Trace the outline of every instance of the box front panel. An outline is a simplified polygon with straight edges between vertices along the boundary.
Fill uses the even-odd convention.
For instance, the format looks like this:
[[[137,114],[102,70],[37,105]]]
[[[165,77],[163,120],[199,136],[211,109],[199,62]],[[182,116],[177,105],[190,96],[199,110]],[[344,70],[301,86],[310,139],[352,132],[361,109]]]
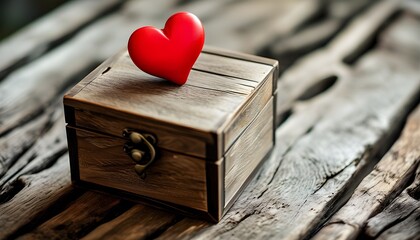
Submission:
[[[158,145],[159,149],[164,149],[180,153],[194,156],[202,158],[206,158],[206,143],[211,141],[212,139],[197,135],[196,136],[187,134],[181,129],[165,127],[161,124],[151,122],[153,121],[145,122],[140,120],[134,121],[130,121],[130,119],[125,119],[102,114],[89,111],[76,109],[75,112],[75,123],[76,127],[89,129],[97,132],[101,132],[118,137],[122,136],[123,129],[130,128],[145,132],[152,131],[149,129],[153,129],[152,133],[159,138]]]
[[[84,130],[76,129],[76,135],[78,150],[78,160],[80,180],[125,191],[138,195],[144,196],[192,208],[203,211],[207,211],[206,167],[205,161],[203,160],[167,151],[161,150],[156,161],[147,169],[145,178],[143,179],[138,175],[134,169],[135,163],[122,149],[127,140]]]
[[[259,114],[227,152],[225,158],[225,207],[234,201],[235,197],[256,168],[271,149],[274,143],[273,134],[273,99],[272,97]]]

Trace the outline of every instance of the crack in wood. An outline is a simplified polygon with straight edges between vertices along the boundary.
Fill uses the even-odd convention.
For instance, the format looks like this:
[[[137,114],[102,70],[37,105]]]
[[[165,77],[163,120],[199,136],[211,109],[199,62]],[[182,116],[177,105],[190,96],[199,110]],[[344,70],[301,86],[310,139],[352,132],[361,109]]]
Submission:
[[[368,78],[362,80],[374,83],[370,86],[357,83],[359,75],[354,76],[354,72],[365,71],[358,66],[366,67],[381,61],[387,63],[392,60],[406,62],[406,58],[409,54],[412,60],[417,59],[415,51],[404,53],[407,42],[400,42],[396,36],[407,36],[398,31],[390,37],[378,36],[389,30],[382,28],[403,15],[394,12],[396,5],[373,1],[313,1],[284,3],[297,13],[301,13],[301,19],[289,19],[284,26],[276,24],[268,25],[281,17],[294,15],[278,11],[273,16],[269,14],[261,15],[261,9],[251,13],[249,17],[240,23],[233,21],[242,7],[253,9],[257,5],[251,2],[230,4],[228,13],[219,10],[227,6],[223,3],[217,3],[217,8],[212,4],[199,2],[177,5],[178,7],[196,9],[210,22],[210,29],[220,29],[222,33],[227,33],[222,45],[254,52],[260,49],[270,49],[270,56],[276,56],[285,63],[283,69],[306,53],[323,46],[319,54],[323,58],[306,57],[295,63],[302,74],[289,74],[289,80],[281,77],[279,83],[280,95],[278,115],[282,115],[277,134],[278,142],[273,156],[258,174],[256,180],[251,183],[251,190],[247,190],[234,206],[232,210],[219,225],[210,226],[206,223],[190,219],[170,216],[167,212],[157,216],[163,219],[157,220],[136,232],[141,232],[150,225],[146,238],[161,238],[177,236],[201,238],[211,237],[228,238],[233,237],[242,238],[268,237],[307,238],[320,227],[314,223],[322,224],[342,205],[361,179],[372,170],[372,166],[388,149],[385,145],[391,145],[399,136],[400,128],[393,126],[419,103],[420,93],[403,87],[403,91],[396,93]],[[4,163],[0,160],[0,170],[9,174],[6,181],[13,190],[1,192],[0,199],[7,199],[0,205],[0,209],[10,211],[12,203],[22,202],[30,190],[25,184],[29,183],[41,191],[39,184],[47,178],[60,182],[56,175],[44,176],[45,172],[55,171],[60,160],[55,159],[64,148],[60,147],[48,149],[52,151],[41,156],[34,153],[35,159],[29,153],[32,147],[16,149],[10,156],[15,158],[10,166],[27,160],[33,165],[20,168],[12,174]],[[67,71],[60,59],[50,57],[51,53],[60,52],[65,58],[70,60],[81,59],[83,49],[74,50],[76,45],[80,46],[103,39],[108,35],[99,33],[114,26],[134,27],[124,18],[112,16],[103,19],[110,19],[106,25],[102,20],[86,28],[64,44],[48,51],[33,63],[40,62],[45,57]],[[58,209],[41,218],[38,204],[32,210],[37,216],[34,220],[33,213],[27,212],[28,219],[19,219],[21,215],[13,213],[14,218],[10,220],[1,215],[0,222],[6,228],[6,232],[1,232],[0,237],[10,236],[10,232],[15,231],[13,237],[18,237],[23,233],[30,233],[41,222],[47,222],[51,217],[58,216],[74,200],[61,199],[53,201],[62,201]],[[43,127],[30,125],[30,120],[17,116],[11,109],[8,115],[0,114],[0,132],[2,127],[9,124],[6,130],[1,133],[2,140],[18,129],[23,135],[25,126],[27,131],[39,131],[38,136],[46,135],[54,121],[42,122]],[[124,9],[118,10],[118,14],[127,15],[127,19],[131,21],[139,16],[141,21],[153,17],[155,22],[160,23],[163,12],[174,6],[166,3],[161,9],[146,7],[140,9],[140,14],[132,13],[139,8],[130,7],[138,4],[133,1],[124,5]],[[310,149],[312,145],[324,147],[316,144],[327,136],[329,129],[334,134],[345,136],[344,140],[353,136],[363,136],[355,139],[359,142],[366,142],[374,144],[355,144],[351,141],[346,142],[346,148],[334,148],[338,141],[332,141],[328,147],[331,156],[321,155],[316,157],[312,156],[317,149]],[[366,114],[364,118],[358,118],[347,115],[335,120],[335,115],[344,113],[343,109],[335,109],[335,114],[327,108],[334,104],[319,104],[324,99],[331,102],[338,101],[336,105],[342,105],[344,109],[350,107],[344,100],[340,102],[341,98],[351,102],[351,104],[362,104],[363,98],[369,98],[368,107],[360,105],[360,109],[380,113],[371,115]],[[392,70],[384,70],[388,65],[377,63],[382,67],[363,72],[368,75],[381,70],[383,74],[374,76],[383,78],[383,82],[395,84],[389,79],[407,70],[407,75],[401,74],[401,85],[414,83],[409,81],[412,72],[408,68],[409,64],[404,68],[397,64],[391,65]],[[97,44],[96,49],[106,49],[104,54],[93,53],[90,49],[85,54],[95,56],[86,61],[82,60],[82,65],[102,59],[108,54],[115,51],[115,47],[120,43],[116,36],[125,35],[125,30],[118,29],[115,35],[106,40],[113,44]],[[120,214],[94,224],[81,232],[96,235],[100,230],[108,231],[115,221],[127,216],[123,209]],[[338,76],[341,80],[334,82],[331,89],[314,94],[309,94],[311,88],[330,75]],[[126,233],[138,225],[132,223],[145,224],[144,219],[138,220],[135,214],[127,217],[133,221],[125,226],[117,224],[112,233],[116,235]],[[375,236],[381,236],[392,227],[397,227],[406,221],[417,216],[415,210],[411,210],[402,220],[392,222]],[[409,187],[402,194],[408,194],[410,200],[418,201],[419,187]],[[342,80],[356,82],[347,85],[349,94],[342,90],[341,95],[333,97],[336,90],[343,84]],[[300,175],[291,175],[289,179],[279,179],[282,174],[287,174],[296,167],[304,172]],[[366,187],[362,196],[372,198],[374,194],[368,193],[380,185],[377,183]],[[25,112],[27,118],[45,116],[45,112],[38,112],[32,109]],[[340,224],[358,228],[359,224],[343,221],[334,220],[326,225]],[[306,144],[310,150],[307,156],[296,155],[296,152],[304,150],[295,148]],[[43,106],[51,105],[50,100],[46,101],[39,92],[35,101]],[[43,203],[48,205],[52,200],[42,199],[38,194],[32,194],[36,204]],[[292,193],[301,189],[310,191],[306,198],[299,198]],[[48,74],[34,73],[34,82],[39,84],[41,78],[49,79]],[[16,106],[16,111],[20,111],[20,104],[0,106],[0,113]],[[73,82],[59,75],[55,84],[61,85]],[[361,19],[355,28],[342,30],[342,26],[353,25],[352,19]],[[353,151],[356,153],[339,164],[340,156]],[[288,228],[284,223],[291,217],[299,223]],[[63,232],[68,225],[60,224],[50,229]],[[307,172],[302,166],[305,161],[316,170]],[[396,178],[392,175],[385,176],[384,183],[390,184]],[[307,37],[310,30],[322,32],[321,36]],[[392,157],[395,161],[403,155],[395,151]],[[55,89],[52,98],[56,98],[62,90],[60,86],[60,90]],[[17,211],[29,211],[27,206],[23,204]],[[315,7],[315,11],[304,10],[298,7]],[[382,205],[386,205],[386,200],[373,199]],[[55,138],[51,137],[50,143],[59,145],[61,140],[57,143]],[[325,127],[329,124],[340,125],[335,129]],[[319,114],[322,116],[330,112],[326,119],[313,116]],[[70,54],[61,50],[63,48],[77,52]],[[353,65],[345,66],[336,61],[344,61]],[[389,97],[387,101],[370,95]],[[6,95],[6,101],[16,99],[11,95]],[[355,120],[349,125],[344,124],[349,118]],[[322,161],[331,161],[331,165],[323,166]],[[21,226],[26,225],[21,233],[15,225]],[[36,167],[35,161],[44,162],[42,166]],[[27,145],[32,145],[37,141],[34,137]],[[227,26],[220,27],[217,22],[225,22]],[[5,78],[6,80],[21,69],[18,69]],[[157,210],[146,210],[151,216]],[[394,84],[395,91],[400,91],[399,85]],[[36,221],[36,225],[28,225],[28,221]],[[305,137],[309,135],[313,136],[308,143]],[[69,70],[69,75],[74,75],[74,68]],[[366,88],[366,94],[360,94],[362,88]],[[418,97],[406,97],[407,92]],[[52,189],[56,189],[56,183],[50,183]],[[248,31],[244,28],[248,23],[251,27]],[[98,34],[93,37],[86,30]],[[202,6],[212,6],[211,11]],[[80,40],[79,35],[90,41]],[[394,132],[396,136],[389,136],[389,132]],[[300,181],[306,177],[312,181]],[[286,166],[285,157],[290,158]],[[266,1],[264,8],[270,8]],[[269,26],[269,28],[259,28],[259,26]],[[212,41],[222,43],[222,39]],[[317,122],[308,126],[307,122]],[[248,230],[252,228],[260,234]],[[270,34],[261,34],[262,30]],[[30,67],[30,63],[21,68]],[[101,69],[105,75],[107,69]],[[305,60],[310,63],[305,67]],[[113,21],[119,25],[109,24]],[[42,178],[31,177],[42,175]],[[58,172],[64,176],[63,170]],[[14,194],[6,196],[6,192]],[[386,105],[390,110],[384,110]],[[355,111],[351,113],[364,114]],[[379,5],[386,6],[380,9]],[[244,41],[251,44],[242,44]],[[294,66],[286,71],[293,70]],[[330,118],[335,121],[326,121]],[[300,184],[293,185],[294,181]],[[405,22],[406,26],[412,24]],[[360,95],[352,97],[355,93]],[[289,167],[289,172],[284,170]],[[54,118],[48,115],[48,119]],[[17,121],[15,125],[10,123]],[[375,11],[370,12],[374,7]],[[390,196],[389,200],[395,197]],[[28,157],[23,157],[27,153]]]
[[[382,229],[374,236],[372,237],[376,238],[378,237],[383,233],[394,226],[402,222],[408,218],[411,217],[409,216],[417,210],[415,209],[414,209],[407,214],[394,220],[395,221],[390,222],[383,227],[383,229]]]
[[[310,86],[302,93],[303,94],[296,99],[299,101],[303,101],[308,100],[318,95],[323,93],[333,87],[336,82],[337,82],[338,78],[337,76],[330,76],[318,81],[311,86]]]
[[[325,181],[324,181],[313,191],[312,195],[315,194],[327,184],[328,182],[329,181],[333,179],[343,172],[348,168],[351,166],[357,166],[359,160],[355,159],[357,160],[354,160],[337,172],[334,173],[326,176]]]

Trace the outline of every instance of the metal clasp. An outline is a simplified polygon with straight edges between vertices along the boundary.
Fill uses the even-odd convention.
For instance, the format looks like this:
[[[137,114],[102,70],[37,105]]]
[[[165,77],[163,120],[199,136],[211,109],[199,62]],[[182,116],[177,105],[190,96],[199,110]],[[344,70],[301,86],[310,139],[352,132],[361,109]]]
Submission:
[[[156,152],[155,148],[156,148],[157,141],[156,137],[151,134],[145,133],[140,133],[133,130],[124,129],[122,135],[129,140],[124,146],[123,151],[128,154],[135,163],[134,169],[139,176],[143,179],[147,176],[146,175],[145,170],[155,161],[156,157]]]

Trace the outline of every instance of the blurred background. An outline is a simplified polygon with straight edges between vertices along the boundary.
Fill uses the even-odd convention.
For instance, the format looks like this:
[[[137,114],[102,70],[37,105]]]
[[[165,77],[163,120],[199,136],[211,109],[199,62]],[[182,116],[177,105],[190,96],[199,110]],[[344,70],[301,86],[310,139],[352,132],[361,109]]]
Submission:
[[[70,1],[68,0],[0,0],[0,41],[32,21],[49,12],[54,9],[61,4]]]
[[[238,233],[241,226],[245,235],[252,228],[264,233],[274,229],[282,233],[306,238],[319,229],[328,216],[338,209],[349,186],[356,187],[362,172],[368,173],[365,162],[379,160],[373,149],[385,149],[383,137],[390,138],[397,135],[399,124],[420,101],[420,0],[88,0],[0,0],[0,239],[14,239],[29,231],[38,232],[41,239],[52,239],[43,233],[63,233],[58,239],[80,237],[105,225],[107,221],[127,210],[111,204],[108,210],[101,208],[104,197],[94,196],[89,207],[77,208],[83,199],[69,188],[68,153],[62,102],[63,94],[82,79],[99,64],[125,47],[131,33],[140,26],[150,25],[161,28],[169,16],[178,11],[190,11],[200,18],[205,28],[207,45],[269,57],[279,61],[280,73],[277,90],[277,125],[282,129],[277,132],[278,153],[265,165],[266,172],[260,176],[257,191],[259,195],[237,208],[240,214],[228,219],[221,232],[228,234],[226,226]],[[414,217],[407,217],[396,225],[406,227],[405,235],[409,240],[418,236],[418,211],[412,211]],[[168,222],[147,233],[146,238],[159,235],[181,218],[162,215]],[[64,210],[72,206],[81,211],[87,209],[92,212],[80,214],[81,221],[74,221],[75,212]],[[311,140],[329,151],[313,151]],[[181,220],[182,226],[195,231],[201,230]],[[62,223],[51,217],[66,214]],[[122,237],[123,228],[110,230]],[[376,195],[362,194],[377,203]],[[279,225],[280,222],[288,223],[291,218],[296,224]],[[402,219],[398,208],[396,212],[398,219]],[[50,205],[58,206],[52,213]],[[296,166],[300,171],[289,171]],[[337,136],[345,136],[340,142]],[[360,217],[370,216],[364,212]],[[387,144],[397,139],[388,139]],[[356,210],[365,209],[352,206]]]

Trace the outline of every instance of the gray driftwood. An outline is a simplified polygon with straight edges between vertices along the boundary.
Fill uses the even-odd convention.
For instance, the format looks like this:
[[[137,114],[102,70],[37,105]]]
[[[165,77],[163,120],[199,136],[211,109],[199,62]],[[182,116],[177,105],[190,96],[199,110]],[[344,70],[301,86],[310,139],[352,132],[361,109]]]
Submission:
[[[348,202],[336,213],[331,218],[328,222],[316,235],[314,239],[356,239],[360,234],[369,218],[382,210],[387,203],[399,193],[415,174],[416,169],[420,161],[420,109],[418,107],[414,114],[410,117],[408,122],[405,127],[403,134],[382,160],[378,163],[370,174],[361,182]],[[419,207],[418,200],[416,205]],[[386,218],[378,218],[382,220]],[[412,211],[412,208],[408,208]]]
[[[56,163],[51,167],[46,169],[41,172],[29,175],[21,176],[14,184],[21,188],[16,195],[11,196],[11,200],[6,201],[0,205],[0,224],[2,231],[0,231],[0,238],[3,239],[10,236],[22,227],[30,223],[39,217],[49,212],[49,208],[58,201],[70,196],[71,189],[70,182],[69,162],[67,154],[58,159]]]
[[[345,211],[347,199],[370,183],[362,178],[375,179],[371,173],[375,162],[381,167],[408,136],[406,131],[388,155],[382,156],[397,139],[406,117],[419,101],[419,18],[420,14],[418,1],[386,1],[357,0],[353,1],[307,1],[303,0],[277,1],[268,0],[254,1],[143,1],[124,1],[119,9],[112,7],[119,5],[118,1],[95,3],[98,8],[84,10],[82,21],[65,23],[66,31],[54,27],[50,34],[38,41],[24,40],[31,48],[23,53],[7,50],[7,57],[2,57],[0,91],[0,177],[0,239],[22,237],[43,238],[47,237],[99,239],[124,236],[140,239],[196,238],[241,239],[246,237],[258,239],[271,238],[295,239],[314,236],[320,228],[319,237],[330,225],[322,226]],[[129,33],[141,25],[161,26],[170,13],[180,10],[193,11],[203,20],[208,36],[206,43],[252,53],[257,53],[278,59],[284,72],[279,80],[278,123],[276,149],[263,168],[220,224],[212,225],[204,221],[187,218],[141,205],[116,200],[107,196],[71,188],[67,153],[61,146],[64,132],[61,114],[54,105],[60,99],[65,89],[74,84],[95,66],[125,46]],[[370,206],[369,214],[358,214],[357,224],[365,225],[359,236],[387,239],[415,239],[418,235],[418,178],[406,188],[403,178],[416,167],[404,165],[404,169],[389,169],[403,175],[401,179],[391,179],[385,196],[379,196],[384,201]],[[0,44],[5,53],[8,42],[26,35],[24,30]],[[98,219],[85,217],[83,208],[92,213],[100,213]],[[52,22],[62,13],[47,16],[41,21]],[[362,198],[370,202],[378,196],[365,194]],[[112,206],[102,211],[101,199]],[[79,216],[77,224],[65,222]],[[39,29],[37,23],[25,29]],[[344,232],[347,224],[337,225]],[[237,91],[249,91],[246,86]],[[78,1],[73,4],[91,4]],[[71,9],[69,4],[61,9]],[[63,226],[69,226],[69,231],[64,230]],[[61,139],[55,144],[54,138]]]
[[[420,235],[420,224],[419,220],[420,214],[420,167],[419,165],[413,183],[409,186],[398,196],[381,212],[368,220],[365,230],[365,235],[372,238],[385,239],[417,239]],[[417,123],[413,123],[411,126],[419,128],[419,122],[417,119]],[[418,118],[418,111],[415,116]]]
[[[93,0],[77,0],[64,5],[50,14],[38,20],[34,23],[22,29],[11,37],[1,42],[0,47],[0,77],[1,78],[23,63],[40,56],[55,45],[69,37],[85,25],[94,20],[121,2],[121,0],[103,0],[99,1]]]

